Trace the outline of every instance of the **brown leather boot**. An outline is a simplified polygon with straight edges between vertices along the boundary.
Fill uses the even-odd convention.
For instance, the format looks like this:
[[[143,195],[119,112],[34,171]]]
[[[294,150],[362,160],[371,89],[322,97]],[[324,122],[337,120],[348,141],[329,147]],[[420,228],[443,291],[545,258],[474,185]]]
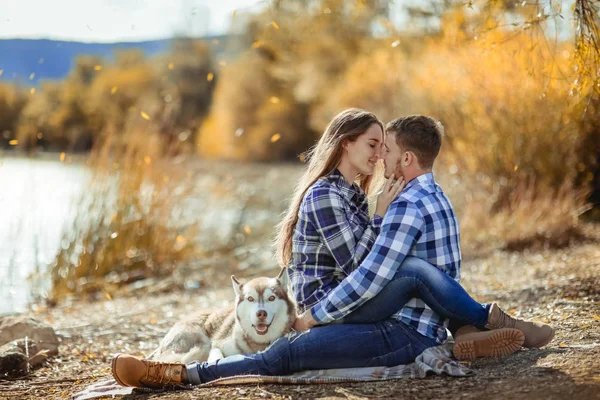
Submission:
[[[160,388],[169,385],[175,385],[185,383],[182,379],[185,368],[185,364],[166,363],[142,359],[131,355],[121,354],[117,354],[112,361],[112,374],[116,381],[123,386]]]
[[[489,329],[512,328],[518,329],[524,333],[525,337],[524,347],[531,348],[539,348],[545,346],[553,339],[555,331],[550,325],[541,322],[527,321],[510,316],[500,309],[500,308],[495,302],[491,306],[489,311],[488,322],[485,327]]]
[[[453,349],[454,356],[459,360],[472,360],[479,357],[503,357],[518,351],[522,346],[525,339],[524,333],[517,329],[507,328],[488,331],[482,331],[471,325],[467,325],[458,329],[454,336],[455,342]]]

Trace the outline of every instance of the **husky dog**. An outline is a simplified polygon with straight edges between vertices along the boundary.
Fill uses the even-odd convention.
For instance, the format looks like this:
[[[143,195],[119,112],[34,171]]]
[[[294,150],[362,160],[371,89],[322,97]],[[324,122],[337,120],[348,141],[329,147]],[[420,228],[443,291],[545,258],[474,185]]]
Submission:
[[[207,361],[211,362],[230,355],[254,353],[266,349],[271,343],[291,330],[296,317],[296,307],[288,295],[287,271],[283,268],[276,278],[259,277],[242,284],[232,275],[231,279],[236,296],[236,303],[227,308],[213,311],[204,311],[183,319],[173,326],[149,358],[158,361],[187,363],[195,361]]]

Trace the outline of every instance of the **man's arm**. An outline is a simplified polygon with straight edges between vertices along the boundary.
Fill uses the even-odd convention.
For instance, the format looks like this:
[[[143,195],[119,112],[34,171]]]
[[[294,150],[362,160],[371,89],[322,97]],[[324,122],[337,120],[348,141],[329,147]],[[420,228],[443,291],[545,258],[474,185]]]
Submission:
[[[380,234],[377,238],[373,248],[361,265],[346,278],[322,300],[311,309],[312,316],[317,323],[323,324],[342,318],[376,295],[391,281],[397,270],[422,234],[424,220],[419,210],[411,203],[401,200],[392,203],[383,220]]]
[[[352,227],[343,205],[344,200],[339,192],[329,186],[322,186],[314,189],[306,198],[306,205],[307,217],[315,227],[320,237],[342,271],[347,275],[354,271],[365,258],[379,233],[382,220],[380,216],[375,216],[366,228],[360,240],[356,241]]]

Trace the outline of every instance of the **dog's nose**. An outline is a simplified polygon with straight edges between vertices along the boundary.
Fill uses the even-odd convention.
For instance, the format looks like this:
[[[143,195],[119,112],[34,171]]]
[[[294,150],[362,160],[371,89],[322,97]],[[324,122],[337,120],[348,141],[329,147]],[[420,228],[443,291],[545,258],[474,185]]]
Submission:
[[[258,310],[256,314],[257,317],[262,320],[262,319],[266,319],[267,315],[267,312],[264,310]]]

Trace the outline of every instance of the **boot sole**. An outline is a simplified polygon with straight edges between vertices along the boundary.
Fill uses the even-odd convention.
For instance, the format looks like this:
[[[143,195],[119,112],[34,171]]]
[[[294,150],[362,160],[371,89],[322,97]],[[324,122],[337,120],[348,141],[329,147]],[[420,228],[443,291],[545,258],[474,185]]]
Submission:
[[[502,329],[491,333],[487,338],[476,340],[466,340],[454,343],[453,353],[458,360],[473,360],[479,357],[504,357],[518,351],[522,346],[525,340],[525,336],[520,330],[514,329]]]
[[[116,382],[122,386],[128,387],[127,386],[129,385],[127,385],[121,381],[119,379],[116,373],[116,362],[121,353],[117,353],[113,359],[111,363],[111,372]]]

